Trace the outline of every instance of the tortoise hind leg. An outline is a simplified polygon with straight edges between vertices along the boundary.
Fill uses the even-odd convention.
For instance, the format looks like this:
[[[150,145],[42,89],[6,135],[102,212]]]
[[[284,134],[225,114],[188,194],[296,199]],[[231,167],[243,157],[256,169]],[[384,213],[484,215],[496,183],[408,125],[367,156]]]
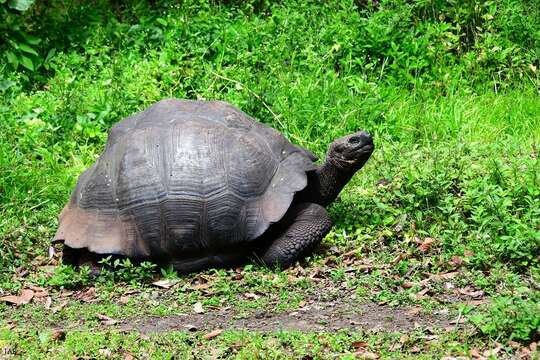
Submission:
[[[328,214],[322,206],[312,203],[301,203],[292,207],[286,215],[285,220],[286,230],[266,248],[259,255],[261,260],[266,266],[277,265],[286,268],[305,256],[317,246],[331,229],[332,223]]]

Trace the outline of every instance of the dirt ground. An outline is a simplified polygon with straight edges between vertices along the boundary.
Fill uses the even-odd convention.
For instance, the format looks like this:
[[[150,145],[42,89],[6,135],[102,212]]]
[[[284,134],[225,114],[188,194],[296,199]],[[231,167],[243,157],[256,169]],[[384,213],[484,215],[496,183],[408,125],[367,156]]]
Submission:
[[[126,331],[136,330],[143,334],[176,330],[182,330],[191,331],[221,329],[261,331],[297,330],[302,331],[334,331],[339,329],[402,332],[407,332],[417,328],[432,329],[454,329],[452,322],[445,313],[435,313],[431,315],[421,314],[417,307],[399,308],[371,303],[356,305],[348,303],[326,302],[312,302],[294,311],[278,312],[262,309],[246,315],[237,313],[228,307],[199,314],[182,314],[161,317],[153,316],[125,319],[119,324],[121,330]]]

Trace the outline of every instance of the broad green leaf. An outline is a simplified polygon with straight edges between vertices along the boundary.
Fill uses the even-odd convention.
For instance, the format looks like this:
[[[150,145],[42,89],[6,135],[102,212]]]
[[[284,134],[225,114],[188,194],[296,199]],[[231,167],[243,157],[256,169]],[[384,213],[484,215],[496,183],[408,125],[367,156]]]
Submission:
[[[39,56],[39,54],[30,46],[24,43],[19,43],[19,49],[27,53],[33,54],[34,55]]]
[[[16,67],[14,68],[16,68],[18,64],[18,60],[16,55],[12,52],[11,51],[7,51],[6,54],[9,63],[10,63]]]
[[[10,80],[0,81],[0,91],[4,91],[17,84],[16,83],[16,82]]]
[[[42,40],[39,38],[28,34],[24,32],[21,32],[21,34],[24,38],[28,44],[35,45],[39,44]]]
[[[56,48],[51,48],[48,52],[46,57],[44,61],[44,63],[46,63],[51,60],[53,56],[54,56],[56,52]]]
[[[11,0],[8,2],[8,6],[13,9],[20,11],[25,11],[29,9],[33,4],[36,0]]]
[[[23,55],[22,54],[19,58],[20,64],[24,67],[31,71],[34,71],[34,65],[31,59]]]

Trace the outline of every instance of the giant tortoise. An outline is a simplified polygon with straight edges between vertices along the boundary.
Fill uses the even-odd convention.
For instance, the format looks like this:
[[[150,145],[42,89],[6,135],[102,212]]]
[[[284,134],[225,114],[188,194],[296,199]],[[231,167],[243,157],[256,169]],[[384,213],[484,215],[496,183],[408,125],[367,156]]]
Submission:
[[[85,254],[116,255],[137,259],[148,259],[158,263],[171,265],[180,272],[190,272],[212,267],[234,266],[251,259],[270,265],[289,266],[313,250],[331,229],[331,221],[325,207],[335,200],[342,188],[370,157],[374,148],[372,136],[362,131],[339,138],[330,144],[326,160],[320,165],[315,164],[317,157],[307,150],[291,143],[280,133],[225,102],[167,99],[156,103],[143,112],[130,116],[112,127],[103,153],[93,165],[81,174],[69,201],[59,216],[59,227],[53,241],[64,242],[64,256],[66,261],[76,264],[81,262]]]

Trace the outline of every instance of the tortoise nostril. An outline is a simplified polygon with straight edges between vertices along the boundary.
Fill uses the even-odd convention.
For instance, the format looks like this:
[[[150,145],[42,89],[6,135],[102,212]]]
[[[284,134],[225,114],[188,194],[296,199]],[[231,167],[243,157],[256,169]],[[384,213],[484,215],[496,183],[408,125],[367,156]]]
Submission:
[[[367,144],[373,144],[373,139],[371,135],[367,132],[366,131],[362,131],[359,135],[359,137],[361,137],[364,143],[365,142]]]

